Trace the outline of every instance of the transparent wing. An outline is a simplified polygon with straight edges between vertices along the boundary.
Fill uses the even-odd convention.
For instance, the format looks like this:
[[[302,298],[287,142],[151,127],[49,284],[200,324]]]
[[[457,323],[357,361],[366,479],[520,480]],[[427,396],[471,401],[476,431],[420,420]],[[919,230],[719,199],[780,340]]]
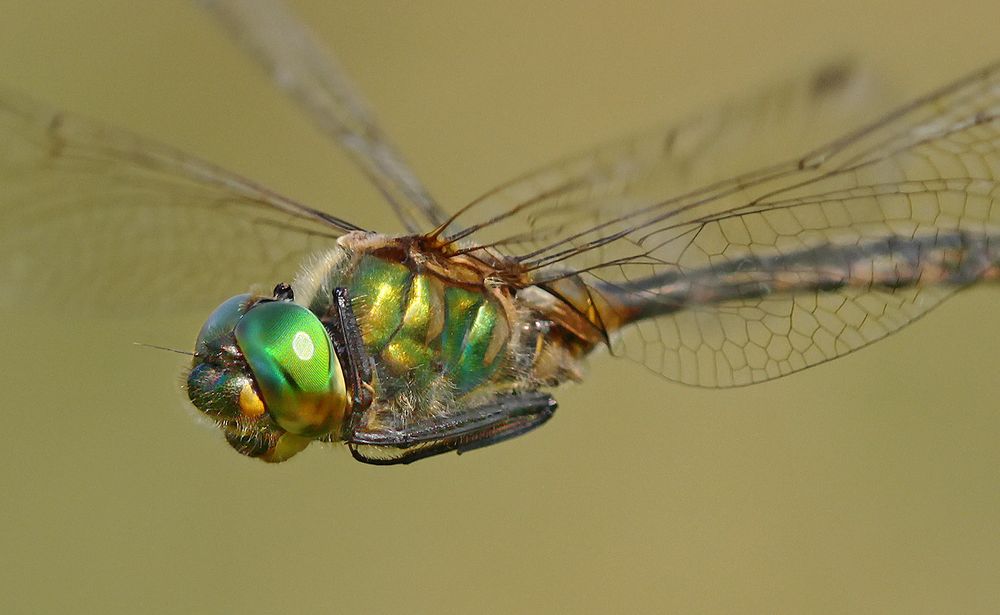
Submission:
[[[291,201],[256,184],[177,151],[95,123],[52,110],[16,92],[0,89],[0,283],[5,290],[0,303],[50,307],[68,310],[110,308],[117,314],[188,308],[206,309],[256,283],[273,284],[275,271],[290,279],[302,254],[357,226]]]
[[[821,76],[747,103],[741,103],[676,128],[603,149],[527,176],[473,203],[458,218],[466,223],[474,215],[483,216],[453,236],[492,246],[514,257],[538,284],[578,274],[608,310],[619,300],[656,303],[665,299],[651,291],[650,280],[716,283],[724,271],[783,265],[786,270],[769,272],[788,289],[809,287],[804,281],[820,277],[814,249],[823,246],[856,256],[845,273],[848,283],[796,293],[753,289],[707,305],[690,296],[682,309],[624,327],[614,339],[613,349],[676,381],[703,386],[743,385],[776,377],[837,357],[881,338],[923,314],[962,286],[934,274],[893,288],[876,282],[872,270],[901,265],[897,255],[865,252],[872,245],[899,240],[938,254],[961,232],[986,240],[985,257],[1000,225],[997,183],[1000,170],[1000,68],[994,65],[917,100],[803,156],[788,157],[782,142],[801,144],[803,134],[825,135],[839,114],[823,112],[851,80]],[[762,166],[762,151],[786,162]],[[602,320],[614,324],[616,315],[608,311]]]
[[[872,75],[846,62],[837,62],[743,98],[739,98],[680,123],[607,144],[527,173],[486,193],[459,210],[454,219],[466,228],[462,231],[445,230],[453,242],[469,238],[477,245],[489,244],[524,261],[541,264],[554,260],[555,254],[572,248],[573,263],[597,263],[607,259],[580,251],[591,240],[609,237],[658,215],[675,211],[682,201],[707,197],[760,175],[794,170],[803,151],[841,135],[849,127],[887,106],[878,99],[884,94]],[[768,161],[776,159],[784,163],[762,169]]]
[[[678,280],[696,280],[694,288],[716,287],[723,278],[735,279],[730,300],[699,303],[696,297],[681,310],[626,324],[612,336],[612,352],[639,362],[671,380],[706,387],[739,386],[776,378],[844,355],[883,338],[928,312],[954,293],[987,274],[995,276],[1000,252],[995,248],[1000,237],[1000,189],[976,180],[954,180],[945,182],[915,181],[882,194],[883,185],[860,187],[855,190],[790,200],[765,210],[702,223],[683,238],[665,242],[661,248],[676,254],[648,267],[659,275],[672,270]],[[597,271],[589,281],[600,295],[620,297],[632,293],[628,286]],[[646,302],[659,303],[663,298],[644,296]]]
[[[241,44],[268,70],[275,82],[306,110],[318,126],[342,147],[389,202],[407,230],[413,233],[424,232],[439,225],[447,218],[378,126],[372,113],[332,56],[317,40],[313,33],[278,0],[200,0],[201,4],[212,13],[234,38]]]

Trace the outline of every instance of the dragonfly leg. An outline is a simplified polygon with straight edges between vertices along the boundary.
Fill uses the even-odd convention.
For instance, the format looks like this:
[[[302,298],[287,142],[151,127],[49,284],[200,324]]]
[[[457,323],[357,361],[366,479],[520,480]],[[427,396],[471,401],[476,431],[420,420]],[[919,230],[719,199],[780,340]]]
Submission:
[[[350,414],[345,427],[349,433],[355,423],[373,401],[373,361],[367,352],[351,304],[351,298],[347,289],[339,287],[333,290],[333,301],[326,315],[321,320],[329,333],[342,368],[351,401]]]
[[[357,426],[346,441],[354,458],[361,462],[378,465],[407,464],[428,457],[452,451],[459,454],[494,444],[523,434],[545,423],[555,412],[557,403],[549,394],[533,391],[524,393],[511,393],[498,396],[484,404],[465,408],[445,418],[431,417],[414,422],[402,428],[384,428]]]

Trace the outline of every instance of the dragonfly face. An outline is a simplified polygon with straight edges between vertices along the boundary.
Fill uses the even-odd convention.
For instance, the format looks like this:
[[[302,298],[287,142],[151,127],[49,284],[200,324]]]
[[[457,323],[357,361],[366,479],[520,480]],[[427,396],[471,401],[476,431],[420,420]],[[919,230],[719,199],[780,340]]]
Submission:
[[[581,377],[580,361],[601,344],[672,381],[704,387],[741,386],[778,378],[850,353],[897,331],[963,288],[1000,277],[1000,65],[990,66],[845,133],[840,132],[866,104],[858,74],[843,66],[830,67],[683,123],[611,144],[527,174],[449,212],[438,205],[400,157],[326,51],[280,3],[269,0],[209,0],[202,3],[346,152],[376,186],[407,232],[401,236],[373,232],[162,145],[57,111],[12,92],[0,91],[0,282],[50,304],[87,303],[87,292],[107,281],[117,302],[148,298],[155,283],[161,295],[191,297],[223,278],[240,291],[252,282],[274,279],[277,268],[312,255],[298,280],[270,297],[239,294],[216,308],[199,334],[187,386],[191,401],[218,424],[239,452],[270,461],[285,460],[313,441],[345,441],[357,459],[372,463],[403,463],[448,451],[467,451],[520,435],[548,421],[556,407],[545,388]],[[785,152],[762,167],[762,151]]]
[[[324,326],[309,310],[288,301],[271,300],[244,294],[228,299],[211,314],[198,336],[192,368],[187,380],[187,390],[193,404],[216,422],[225,434],[228,442],[240,453],[270,461],[282,461],[301,450],[314,438],[338,438],[346,404],[345,382],[338,360]]]

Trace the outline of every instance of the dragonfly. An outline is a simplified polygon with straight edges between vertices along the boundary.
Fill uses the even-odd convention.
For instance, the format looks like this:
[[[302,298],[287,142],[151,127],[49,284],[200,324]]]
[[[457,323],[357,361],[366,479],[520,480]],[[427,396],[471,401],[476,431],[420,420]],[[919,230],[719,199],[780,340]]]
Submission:
[[[404,233],[381,233],[291,199],[206,161],[118,129],[56,110],[13,91],[0,90],[0,276],[10,297],[64,306],[111,303],[201,305],[222,286],[229,294],[301,260],[300,273],[265,292],[242,292],[216,306],[199,332],[185,381],[189,401],[216,424],[236,452],[268,462],[284,462],[315,442],[344,443],[361,462],[382,465],[406,463],[448,452],[465,452],[508,440],[542,426],[555,413],[554,387],[582,379],[585,360],[602,349],[635,361],[670,381],[702,387],[737,387],[775,379],[832,360],[886,337],[971,285],[1000,278],[1000,63],[995,63],[844,132],[865,102],[858,70],[836,63],[679,123],[607,144],[524,174],[455,209],[442,208],[411,170],[333,56],[292,12],[273,0],[205,0],[202,5],[355,164],[396,214]]]

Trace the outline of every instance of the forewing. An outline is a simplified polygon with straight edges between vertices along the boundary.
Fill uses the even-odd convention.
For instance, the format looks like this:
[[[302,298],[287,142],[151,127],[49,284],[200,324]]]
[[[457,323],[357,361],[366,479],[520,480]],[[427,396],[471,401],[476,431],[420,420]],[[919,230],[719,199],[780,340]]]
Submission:
[[[840,61],[725,104],[679,123],[607,144],[554,163],[517,178],[482,195],[461,209],[454,219],[466,229],[450,233],[453,240],[469,239],[477,245],[491,245],[524,261],[545,263],[570,249],[574,268],[607,261],[613,239],[605,242],[594,254],[577,250],[589,242],[613,236],[659,214],[676,210],[682,199],[693,199],[752,179],[755,173],[774,173],[795,168],[799,156],[808,149],[840,135],[884,94],[871,74]],[[770,160],[784,161],[772,168],[761,169]]]
[[[157,310],[210,309],[221,299],[247,290],[251,284],[273,284],[278,273],[286,280],[294,274],[297,261],[308,251],[331,243],[337,235],[357,228],[345,221],[298,204],[249,181],[181,152],[96,123],[52,110],[16,92],[0,89],[0,283],[4,289],[0,304],[53,308],[70,312],[109,308],[116,314],[148,314]]]
[[[278,0],[200,0],[201,4],[215,16],[237,42],[247,49],[270,74],[277,85],[288,93],[310,116],[318,127],[338,143],[380,191],[394,209],[407,231],[415,233],[428,231],[444,221],[445,215],[379,127],[371,111],[331,54],[318,41],[313,33]]]
[[[593,288],[628,292],[650,277],[675,275],[682,279],[749,258],[758,262],[824,245],[848,248],[889,236],[918,237],[955,229],[994,235],[1000,222],[997,200],[1000,98],[1000,69],[994,65],[920,99],[821,147],[767,166],[756,152],[774,152],[783,139],[797,144],[815,119],[822,134],[831,124],[827,113],[813,114],[816,103],[825,108],[835,82],[819,77],[775,94],[740,104],[674,129],[614,146],[542,171],[487,196],[480,202],[491,210],[482,222],[469,225],[476,243],[493,244],[520,262],[539,281],[578,273]],[[842,355],[881,338],[923,314],[959,288],[921,284],[899,289],[856,288],[794,295],[780,294],[700,306],[694,301],[681,311],[627,327],[614,338],[613,348],[673,380],[703,386],[742,385],[777,377]],[[802,278],[816,274],[803,263]],[[645,293],[640,300],[658,301]]]

